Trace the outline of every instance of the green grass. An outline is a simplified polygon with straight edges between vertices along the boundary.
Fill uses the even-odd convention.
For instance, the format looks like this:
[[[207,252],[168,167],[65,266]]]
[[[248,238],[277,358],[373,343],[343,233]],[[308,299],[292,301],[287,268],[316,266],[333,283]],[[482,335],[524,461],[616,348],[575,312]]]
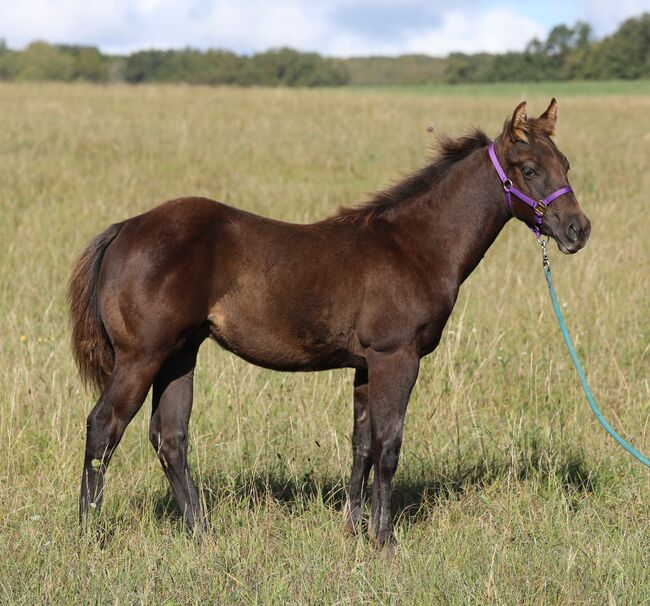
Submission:
[[[148,403],[131,423],[109,469],[99,540],[78,537],[76,506],[86,415],[94,402],[82,389],[71,359],[64,295],[69,268],[86,241],[109,224],[178,195],[200,194],[281,219],[310,222],[423,164],[431,139],[426,124],[455,135],[478,123],[494,136],[519,99],[520,89],[479,88],[452,98],[438,90],[423,95],[330,91],[62,85],[0,85],[0,323],[0,604],[101,604],[647,604],[650,593],[650,476],[604,434],[588,409],[552,316],[536,243],[525,227],[511,222],[464,288],[439,349],[425,360],[410,405],[395,493],[397,555],[388,559],[365,538],[343,536],[341,510],[350,463],[351,371],[283,375],[253,367],[207,343],[200,353],[191,431],[191,463],[208,505],[216,537],[199,542],[187,537],[147,435]],[[564,84],[556,89],[530,88],[529,114],[545,110],[550,94],[558,96],[561,108],[558,144],[570,159],[572,184],[593,225],[591,242],[578,256],[566,257],[551,251],[557,290],[593,388],[607,418],[643,452],[650,451],[650,219],[649,206],[650,103],[647,95],[564,94]]]
[[[365,91],[372,90],[380,92],[403,94],[407,93],[440,96],[463,96],[502,97],[515,98],[529,96],[554,96],[564,98],[571,96],[636,95],[642,95],[646,96],[650,94],[650,80],[615,80],[613,81],[575,81],[511,82],[464,84],[445,84],[368,87],[358,86],[345,88],[357,91]]]

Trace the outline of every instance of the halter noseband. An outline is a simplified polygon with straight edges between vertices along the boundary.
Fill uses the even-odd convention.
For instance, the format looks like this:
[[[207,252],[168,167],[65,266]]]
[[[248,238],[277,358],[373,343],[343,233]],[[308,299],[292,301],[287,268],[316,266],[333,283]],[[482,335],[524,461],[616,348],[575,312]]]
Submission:
[[[541,235],[540,229],[542,225],[543,217],[548,206],[556,199],[564,194],[573,192],[573,189],[569,186],[562,187],[548,195],[544,199],[537,201],[531,198],[516,188],[511,180],[507,177],[496,156],[493,141],[488,147],[489,156],[496,171],[500,179],[504,190],[506,194],[506,200],[508,209],[511,215],[514,216],[511,203],[511,195],[514,195],[527,205],[531,207],[534,212],[534,225],[529,227],[537,238]]]

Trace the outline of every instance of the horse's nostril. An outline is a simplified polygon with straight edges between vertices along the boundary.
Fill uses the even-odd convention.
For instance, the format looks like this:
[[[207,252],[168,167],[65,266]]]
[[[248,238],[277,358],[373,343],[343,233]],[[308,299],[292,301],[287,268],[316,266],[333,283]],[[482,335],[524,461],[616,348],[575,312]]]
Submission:
[[[581,229],[580,228],[577,223],[571,223],[567,230],[567,234],[568,238],[571,242],[575,242],[579,237]]]

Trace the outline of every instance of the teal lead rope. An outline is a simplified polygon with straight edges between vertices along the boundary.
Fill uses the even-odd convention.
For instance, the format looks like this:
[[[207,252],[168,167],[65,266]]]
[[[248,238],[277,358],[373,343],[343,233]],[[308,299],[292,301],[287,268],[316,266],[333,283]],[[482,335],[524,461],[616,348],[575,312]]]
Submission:
[[[581,382],[585,394],[590,407],[599,422],[610,435],[629,453],[646,466],[650,467],[650,460],[638,451],[615,431],[603,416],[597,405],[589,386],[583,369],[568,332],[566,324],[558,302],[557,296],[554,288],[547,250],[547,241],[539,239],[542,250],[544,272],[556,317],[557,317],[563,337]]]

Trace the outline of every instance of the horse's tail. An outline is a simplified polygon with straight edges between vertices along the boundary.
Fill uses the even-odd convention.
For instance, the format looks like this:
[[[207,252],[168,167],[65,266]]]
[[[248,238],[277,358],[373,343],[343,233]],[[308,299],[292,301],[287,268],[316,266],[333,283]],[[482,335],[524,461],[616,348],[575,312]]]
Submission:
[[[77,260],[70,277],[68,287],[69,314],[72,326],[72,348],[75,361],[84,384],[90,384],[101,393],[105,388],[114,365],[114,351],[101,318],[97,303],[97,283],[103,257],[107,248],[123,227],[124,222],[111,226],[92,240]]]

